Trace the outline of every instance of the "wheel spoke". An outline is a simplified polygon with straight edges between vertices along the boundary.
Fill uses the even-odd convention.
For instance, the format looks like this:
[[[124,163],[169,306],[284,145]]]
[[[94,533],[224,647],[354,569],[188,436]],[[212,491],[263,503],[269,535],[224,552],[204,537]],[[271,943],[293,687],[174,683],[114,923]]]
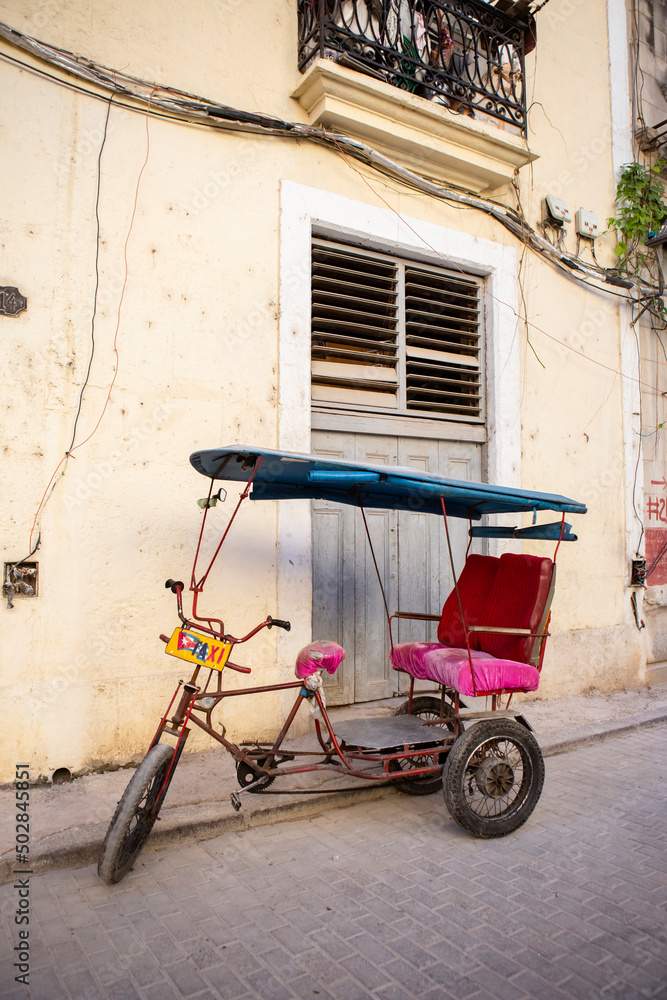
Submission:
[[[481,816],[500,816],[517,806],[522,795],[524,772],[523,759],[520,747],[513,741],[506,738],[489,740],[476,747],[470,755],[467,767],[470,776],[467,782],[467,803],[471,811]]]
[[[520,826],[530,814],[536,803],[542,788],[544,773],[542,757],[535,739],[526,728],[513,720],[494,720],[477,723],[458,739],[449,753],[444,776],[444,791],[447,808],[454,819],[477,836],[490,837],[501,836]]]
[[[407,794],[418,795],[430,794],[442,789],[442,780],[440,772],[409,777],[410,770],[434,766],[441,763],[432,753],[424,753],[412,758],[400,758],[390,761],[389,766],[390,771],[402,771],[406,776],[394,780],[399,789]],[[413,698],[410,714],[426,722],[441,719],[441,699],[432,696],[418,695]],[[453,724],[444,722],[441,726],[431,727],[434,739],[433,744],[436,750],[441,739],[450,733]],[[409,702],[405,702],[396,710],[395,715],[407,715]],[[453,708],[446,698],[444,706],[444,715],[453,714]]]
[[[105,839],[98,865],[98,872],[103,880],[109,883],[120,881],[129,869],[151,831],[161,804],[160,796],[173,759],[173,748],[165,744],[156,744],[148,753],[138,768],[119,802]]]

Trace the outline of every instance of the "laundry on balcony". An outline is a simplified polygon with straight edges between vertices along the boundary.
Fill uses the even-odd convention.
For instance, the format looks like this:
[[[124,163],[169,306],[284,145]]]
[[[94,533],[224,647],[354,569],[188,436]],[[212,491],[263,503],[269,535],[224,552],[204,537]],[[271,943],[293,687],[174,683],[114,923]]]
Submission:
[[[329,58],[408,92],[470,116],[484,115],[510,122],[522,130],[525,125],[524,58],[526,38],[531,33],[527,24],[481,0],[469,0],[464,4],[446,0],[302,0],[299,4],[299,67],[303,72],[314,58]]]

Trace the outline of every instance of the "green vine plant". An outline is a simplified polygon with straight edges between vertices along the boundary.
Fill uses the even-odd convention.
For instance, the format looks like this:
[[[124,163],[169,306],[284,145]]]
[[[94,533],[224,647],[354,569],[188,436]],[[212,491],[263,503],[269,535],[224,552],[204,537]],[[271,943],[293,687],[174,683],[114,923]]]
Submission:
[[[656,254],[644,244],[649,234],[659,229],[667,214],[667,205],[664,199],[664,188],[658,176],[665,162],[661,160],[652,167],[635,162],[623,166],[615,200],[617,206],[616,215],[608,219],[609,228],[617,233],[618,241],[616,253],[619,258],[618,269],[620,274],[647,279],[652,282],[661,277],[659,261]]]

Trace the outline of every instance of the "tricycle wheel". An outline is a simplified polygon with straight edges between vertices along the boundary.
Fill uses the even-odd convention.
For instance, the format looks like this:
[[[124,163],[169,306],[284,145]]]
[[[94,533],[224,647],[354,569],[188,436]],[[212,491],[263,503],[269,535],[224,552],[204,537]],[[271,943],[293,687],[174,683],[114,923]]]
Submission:
[[[166,792],[163,786],[174,752],[174,748],[166,744],[158,744],[150,749],[134,774],[118,804],[105,838],[98,864],[98,875],[108,884],[118,883],[131,867],[148,836],[156,820]]]
[[[437,792],[442,786],[441,772],[435,775],[420,775],[413,777],[408,776],[411,769],[430,766],[433,760],[432,756],[422,755],[418,757],[389,760],[389,768],[390,772],[404,771],[405,777],[397,778],[392,782],[400,790],[406,794],[416,796],[428,795]],[[439,757],[440,762],[445,758],[441,753]]]
[[[432,696],[418,696],[412,698],[412,711],[408,713],[409,701],[405,702],[395,711],[393,715],[405,715],[410,714],[426,721],[440,718],[441,712],[441,703],[440,698]],[[438,775],[424,775],[412,778],[406,777],[397,779],[393,782],[404,793],[414,795],[426,795],[435,793],[442,788],[442,776]],[[403,770],[408,772],[411,768],[425,766],[426,758],[412,758],[401,760],[391,760],[389,767],[391,771]],[[449,716],[455,714],[454,707],[446,698],[444,704],[444,715]],[[450,723],[442,727],[432,727],[436,733],[440,728],[445,728],[449,731],[454,731],[454,724]]]
[[[520,827],[530,816],[540,796],[544,779],[544,761],[537,741],[527,728],[514,720],[502,719],[489,719],[476,724],[459,737],[448,754],[443,772],[443,793],[446,806],[453,819],[477,838],[488,839],[505,836]]]
[[[410,714],[426,721],[439,719],[441,714],[441,698],[434,696],[424,695],[413,697],[412,702],[412,710],[408,713],[409,701],[405,701],[393,714],[397,716]],[[446,690],[444,702],[444,716],[448,717],[456,715],[454,702],[449,697]],[[450,732],[455,732],[455,724],[451,722],[444,725]],[[463,728],[463,724],[459,722],[459,733]]]
[[[255,772],[245,761],[242,760],[237,763],[236,773],[239,786],[243,788],[257,780],[258,776]],[[259,785],[249,790],[251,794],[256,792],[260,792],[273,783],[275,776],[271,775],[266,777],[261,786]],[[268,757],[256,758],[257,765],[265,766],[265,762],[269,759]]]

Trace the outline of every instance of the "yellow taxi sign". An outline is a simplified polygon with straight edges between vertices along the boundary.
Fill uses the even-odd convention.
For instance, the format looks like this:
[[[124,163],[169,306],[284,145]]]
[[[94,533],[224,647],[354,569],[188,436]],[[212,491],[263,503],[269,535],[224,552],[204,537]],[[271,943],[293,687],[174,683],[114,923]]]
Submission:
[[[232,643],[216,640],[209,636],[204,636],[190,629],[176,628],[169,640],[166,647],[166,653],[195,664],[204,666],[210,669],[222,670],[226,663],[232,647]]]

